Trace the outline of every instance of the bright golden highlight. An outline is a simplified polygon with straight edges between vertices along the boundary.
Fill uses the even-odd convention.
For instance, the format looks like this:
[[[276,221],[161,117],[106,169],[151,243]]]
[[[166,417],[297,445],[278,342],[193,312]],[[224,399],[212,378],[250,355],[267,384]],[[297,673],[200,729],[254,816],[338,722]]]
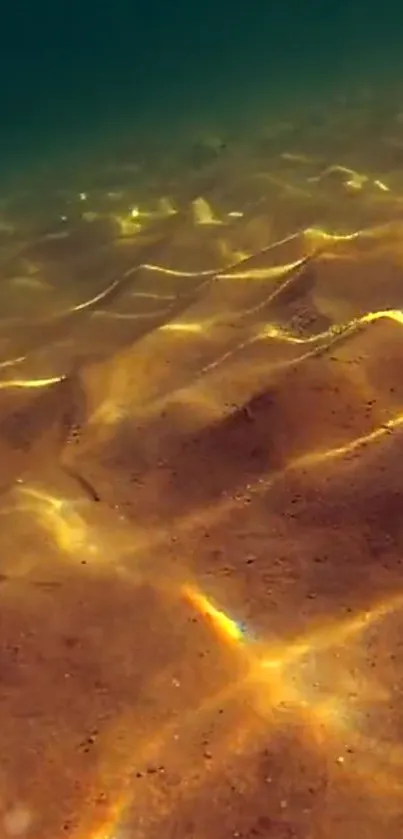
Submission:
[[[49,532],[58,548],[63,552],[72,556],[77,556],[77,552],[84,553],[89,556],[97,555],[98,550],[94,535],[89,528],[71,500],[57,497],[41,489],[28,486],[20,486],[19,492],[23,499],[28,499],[28,504],[37,521]]]
[[[313,742],[322,743],[325,734],[334,741],[336,764],[344,765],[349,755],[344,753],[346,742],[360,754],[368,748],[372,754],[372,769],[366,767],[364,757],[360,756],[360,763],[355,762],[354,770],[360,778],[376,790],[388,783],[383,766],[387,760],[391,767],[403,765],[403,749],[392,748],[389,753],[372,740],[367,742],[354,727],[356,713],[350,711],[348,695],[353,689],[353,683],[347,678],[345,688],[339,674],[338,684],[333,686],[334,693],[324,698],[315,699],[311,686],[302,675],[299,679],[299,671],[308,657],[326,654],[351,642],[386,617],[400,611],[403,606],[403,595],[396,595],[366,611],[313,632],[286,645],[280,645],[271,651],[261,642],[249,641],[233,620],[220,610],[200,591],[185,583],[179,592],[214,629],[220,642],[228,644],[248,661],[248,673],[243,684],[230,685],[225,693],[213,697],[210,707],[229,703],[242,688],[248,687],[259,715],[271,720],[271,710],[284,704],[291,706],[302,715],[312,731]],[[115,835],[127,807],[132,805],[130,792],[126,792],[109,808],[107,820],[91,835],[96,839],[109,839]],[[245,751],[256,731],[252,723],[243,730],[241,737]],[[362,697],[366,701],[376,694],[376,688],[369,685]],[[161,752],[170,735],[168,731],[160,740],[158,748]],[[144,745],[144,755],[154,753],[155,744]],[[194,713],[194,718],[206,711],[202,704]],[[231,737],[224,748],[231,753]],[[395,789],[394,780],[390,779],[390,793]],[[192,726],[192,716],[185,723]],[[239,731],[236,736],[239,745],[240,735]]]
[[[33,390],[45,388],[63,381],[64,377],[48,377],[50,378],[38,379],[20,379],[0,381],[0,390],[17,389],[15,390],[22,389]]]
[[[196,609],[202,615],[209,620],[219,635],[228,641],[234,642],[239,642],[243,640],[243,632],[237,623],[220,610],[215,607],[203,594],[196,589],[185,585],[182,589],[182,594]]]
[[[258,137],[213,129],[183,128],[180,152],[168,135],[119,137],[119,151],[103,170],[94,153],[70,183],[51,171],[36,219],[34,195],[4,191],[1,210],[0,357],[0,689],[0,839],[116,839],[170,837],[201,839],[341,839],[401,839],[403,820],[402,637],[403,249],[400,104],[389,117],[386,95],[378,112],[369,114],[367,99],[355,106],[331,100],[328,121],[304,117],[304,127],[267,114]]]

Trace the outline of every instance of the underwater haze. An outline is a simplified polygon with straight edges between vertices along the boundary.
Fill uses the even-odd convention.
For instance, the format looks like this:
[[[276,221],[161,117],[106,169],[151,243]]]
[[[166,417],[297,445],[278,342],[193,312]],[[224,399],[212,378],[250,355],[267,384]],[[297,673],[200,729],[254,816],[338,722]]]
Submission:
[[[25,3],[20,0],[2,9],[0,68],[3,81],[1,93],[2,122],[0,135],[5,154],[50,155],[65,142],[77,145],[86,137],[97,143],[100,132],[115,135],[121,124],[146,127],[153,118],[157,132],[165,125],[193,119],[241,118],[250,109],[271,109],[301,99],[323,97],[385,79],[397,82],[403,21],[398,6],[359,2],[351,3],[289,2],[276,4],[259,0],[251,3],[219,2],[139,2],[124,0],[102,4],[93,0]]]
[[[16,0],[2,7],[0,19],[0,784],[0,839],[363,839],[400,839],[403,835],[403,583],[403,186],[402,11],[391,3],[183,3]]]

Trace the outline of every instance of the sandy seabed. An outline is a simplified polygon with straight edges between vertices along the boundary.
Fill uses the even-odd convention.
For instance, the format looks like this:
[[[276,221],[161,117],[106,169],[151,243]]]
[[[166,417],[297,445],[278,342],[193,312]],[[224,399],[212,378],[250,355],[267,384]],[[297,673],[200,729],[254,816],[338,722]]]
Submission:
[[[403,836],[402,638],[403,474],[403,117],[393,103],[341,99],[314,115],[269,119],[249,132],[195,130],[165,152],[129,137],[124,149],[94,166],[49,176],[31,188],[14,187],[4,198],[0,220],[0,825],[0,837],[21,836],[32,839],[336,839]]]

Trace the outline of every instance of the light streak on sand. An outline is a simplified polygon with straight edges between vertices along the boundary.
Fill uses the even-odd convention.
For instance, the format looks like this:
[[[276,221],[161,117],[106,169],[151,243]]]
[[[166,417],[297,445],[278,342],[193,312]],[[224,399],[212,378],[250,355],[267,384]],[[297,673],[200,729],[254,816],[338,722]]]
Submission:
[[[240,692],[247,690],[248,702],[255,706],[257,717],[253,713],[222,739],[212,768],[208,774],[209,784],[231,758],[232,753],[247,753],[250,742],[259,735],[261,718],[266,718],[268,726],[275,725],[274,709],[284,704],[301,716],[312,732],[312,742],[317,747],[326,749],[326,744],[337,755],[338,741],[355,743],[355,738],[368,749],[368,765],[354,765],[354,770],[360,778],[376,790],[390,784],[390,792],[396,791],[396,782],[371,763],[373,749],[377,760],[384,761],[389,757],[381,745],[355,733],[354,721],[349,712],[349,701],[339,684],[335,685],[333,694],[325,698],[312,696],[308,682],[304,691],[304,679],[295,681],[295,672],[308,656],[323,654],[359,638],[373,625],[403,608],[403,594],[397,594],[346,619],[335,620],[288,643],[279,643],[274,646],[249,640],[247,634],[236,621],[217,606],[195,585],[186,583],[181,586],[179,593],[210,625],[220,641],[230,646],[235,656],[240,656],[245,665],[245,675],[185,714],[181,721],[183,743],[197,727],[197,720],[218,707],[231,703]],[[127,769],[122,782],[122,792],[117,794],[102,824],[90,833],[91,839],[113,839],[128,811],[141,814],[147,809],[147,791],[134,793],[130,782],[131,770]],[[169,723],[153,740],[136,745],[136,764],[157,760],[169,745],[174,729]],[[181,779],[179,787],[181,802],[203,783],[204,776],[193,777],[189,767],[189,777]],[[392,765],[400,769],[403,764],[403,751],[394,746]],[[147,814],[153,823],[170,814],[165,808],[157,814]],[[79,829],[73,839],[84,839],[84,831]],[[337,756],[335,762],[342,764],[346,758]]]
[[[59,383],[65,379],[65,376],[33,379],[18,379],[2,381],[0,383],[0,390],[23,389],[29,390],[30,389],[34,390],[44,388]]]

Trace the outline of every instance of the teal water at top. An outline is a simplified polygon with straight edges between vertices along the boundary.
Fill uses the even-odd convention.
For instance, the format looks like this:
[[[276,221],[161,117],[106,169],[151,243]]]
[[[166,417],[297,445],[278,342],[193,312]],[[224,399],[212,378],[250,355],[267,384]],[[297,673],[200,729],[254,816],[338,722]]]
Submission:
[[[261,96],[274,102],[345,84],[357,73],[362,79],[377,77],[397,66],[403,22],[403,14],[394,3],[380,5],[361,1],[272,3],[255,0],[251,2],[162,0],[116,0],[108,3],[91,0],[59,0],[24,3],[20,0],[1,9],[0,70],[2,78],[0,108],[0,148],[4,159],[51,150],[68,139],[79,143],[81,137],[91,132],[109,130],[123,118],[141,125],[150,118],[176,120],[189,113],[220,112],[223,106],[239,110]]]

